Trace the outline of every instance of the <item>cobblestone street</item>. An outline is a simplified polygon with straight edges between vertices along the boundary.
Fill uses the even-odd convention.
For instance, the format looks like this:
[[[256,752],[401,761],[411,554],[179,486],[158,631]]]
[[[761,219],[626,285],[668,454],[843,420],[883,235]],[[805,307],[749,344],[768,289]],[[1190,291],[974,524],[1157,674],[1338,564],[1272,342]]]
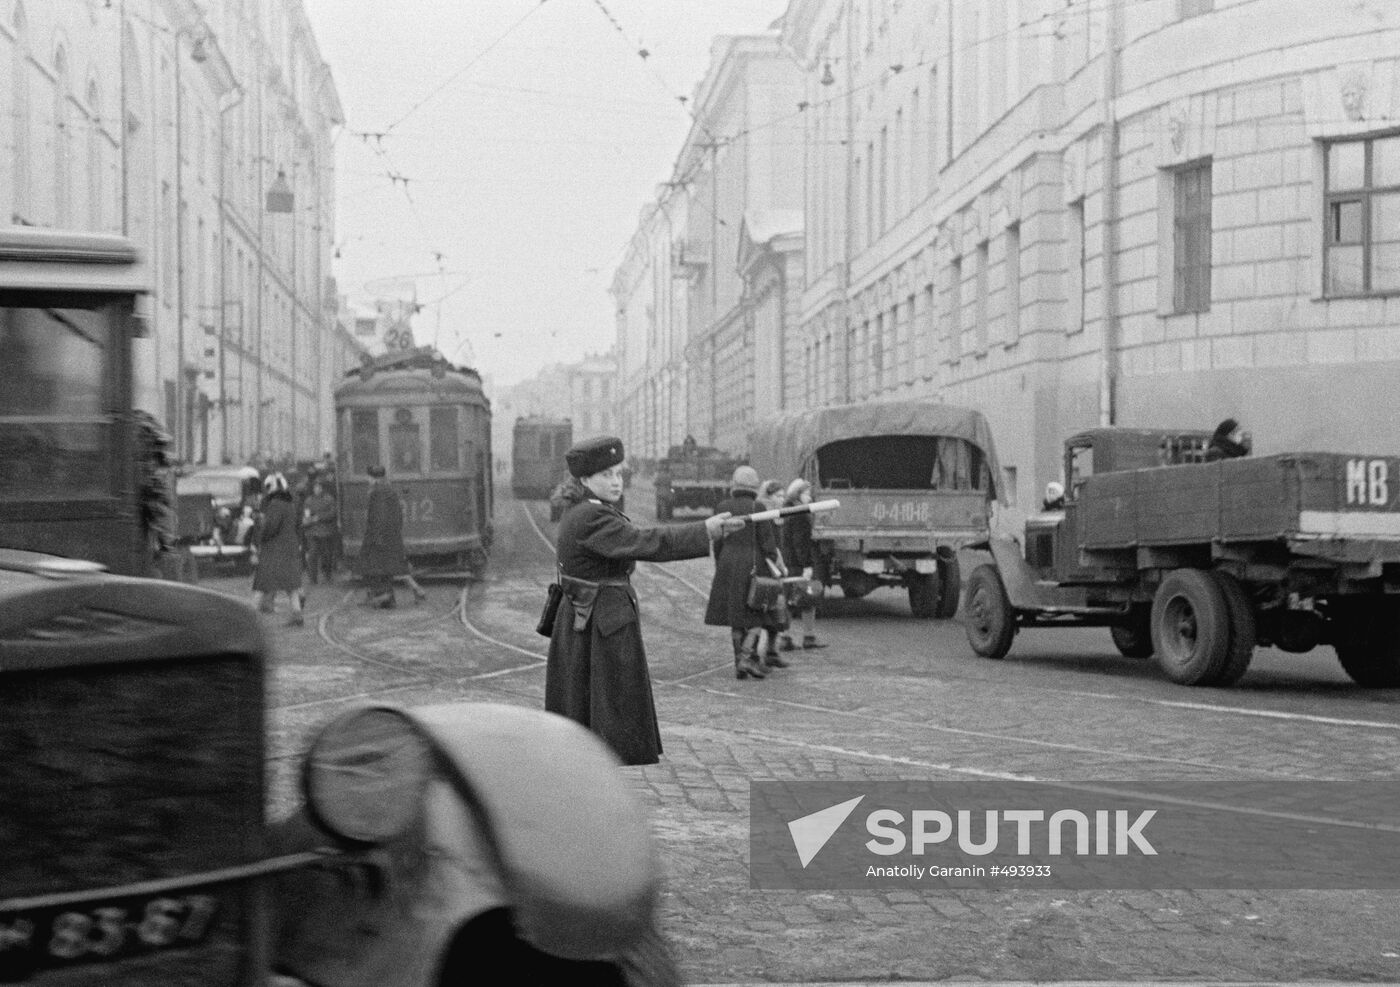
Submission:
[[[1185,690],[1167,682],[1153,664],[1120,658],[1103,631],[1029,631],[1001,664],[972,657],[959,625],[912,619],[901,594],[824,602],[818,629],[831,648],[790,654],[794,664],[763,681],[736,682],[727,666],[728,632],[700,625],[709,562],[641,565],[637,578],[665,748],[660,765],[624,769],[650,814],[666,878],[661,921],[689,982],[710,984],[902,981],[1389,981],[1400,979],[1398,894],[1387,891],[762,891],[750,889],[748,870],[749,784],[764,779],[963,780],[1004,773],[1050,780],[1393,779],[1400,725],[1393,692],[1358,690],[1323,651],[1307,657],[1262,651],[1247,677],[1233,690]],[[273,625],[280,658],[274,674],[274,804],[290,805],[297,760],[309,730],[347,702],[373,698],[408,704],[458,699],[542,706],[544,647],[532,628],[550,565],[543,505],[502,502],[497,509],[499,535],[488,580],[468,588],[465,611],[457,610],[461,584],[433,583],[426,603],[387,612],[357,608],[349,586],[310,587],[310,620],[302,630]],[[239,584],[218,578],[209,585],[236,594]]]

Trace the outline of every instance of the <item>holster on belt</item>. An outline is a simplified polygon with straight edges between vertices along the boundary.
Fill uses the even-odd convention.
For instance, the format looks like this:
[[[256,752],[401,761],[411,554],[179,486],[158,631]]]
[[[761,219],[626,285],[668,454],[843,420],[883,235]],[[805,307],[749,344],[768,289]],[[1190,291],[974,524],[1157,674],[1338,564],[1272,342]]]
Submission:
[[[605,586],[627,586],[626,582],[618,581],[596,582],[560,574],[560,583],[566,596],[570,599],[574,614],[574,622],[573,629],[580,632],[586,630],[601,588]]]

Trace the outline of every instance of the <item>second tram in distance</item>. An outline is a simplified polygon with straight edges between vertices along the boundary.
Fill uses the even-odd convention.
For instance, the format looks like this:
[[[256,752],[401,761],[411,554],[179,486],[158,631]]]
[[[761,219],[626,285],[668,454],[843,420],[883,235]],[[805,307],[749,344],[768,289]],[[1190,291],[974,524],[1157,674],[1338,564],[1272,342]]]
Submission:
[[[512,454],[512,492],[517,499],[548,499],[553,488],[566,476],[564,456],[573,443],[573,427],[570,419],[558,419],[536,416],[518,417],[514,426]]]
[[[335,391],[340,470],[338,481],[340,516],[346,556],[356,558],[363,543],[371,465],[383,465],[388,481],[404,496],[404,547],[417,572],[479,574],[486,564],[492,536],[493,496],[490,465],[491,410],[477,371],[452,365],[432,347],[389,353],[348,372],[349,380]]]

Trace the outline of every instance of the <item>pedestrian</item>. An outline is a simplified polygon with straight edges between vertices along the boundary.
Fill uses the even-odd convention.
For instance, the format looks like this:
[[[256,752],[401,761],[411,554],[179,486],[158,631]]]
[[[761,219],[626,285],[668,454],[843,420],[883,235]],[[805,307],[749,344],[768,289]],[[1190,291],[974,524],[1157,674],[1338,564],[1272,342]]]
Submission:
[[[403,506],[401,496],[387,481],[384,466],[370,465],[367,471],[372,480],[367,499],[367,512],[364,536],[358,562],[358,572],[367,584],[367,605],[387,609],[395,608],[397,601],[393,581],[410,573],[403,541]]]
[[[1042,509],[1047,512],[1062,511],[1065,507],[1065,491],[1064,486],[1060,481],[1052,480],[1047,483],[1045,494],[1042,504]]]
[[[1247,456],[1250,450],[1247,439],[1242,435],[1239,422],[1233,418],[1227,418],[1219,424],[1208,444],[1205,458],[1207,462]]]
[[[303,524],[307,545],[307,565],[309,580],[312,584],[318,583],[318,575],[324,575],[326,583],[334,583],[334,552],[338,526],[338,512],[335,500],[327,491],[322,482],[318,481],[313,484],[311,494],[304,506]]]
[[[780,596],[777,605],[768,612],[771,621],[763,627],[759,650],[765,668],[784,668],[790,665],[779,653],[779,640],[786,637],[791,625],[791,618],[785,597]],[[778,510],[783,506],[784,490],[781,480],[769,479],[761,484],[757,499],[759,510]],[[781,552],[783,518],[772,520],[779,549],[776,559],[779,573],[783,577],[790,575]]]
[[[299,526],[291,493],[284,476],[278,472],[265,477],[262,517],[257,534],[258,564],[252,584],[257,608],[264,613],[275,613],[275,597],[278,592],[286,592],[291,602],[291,615],[288,626],[302,626],[304,621],[301,594],[302,575]]]
[[[702,521],[644,528],[635,526],[616,506],[622,495],[623,444],[619,438],[604,436],[583,441],[570,448],[565,457],[572,481],[565,494],[567,505],[559,524],[556,542],[557,568],[563,593],[551,633],[545,687],[545,708],[579,722],[606,740],[625,765],[655,764],[663,750],[639,621],[639,602],[629,579],[637,561],[659,562],[702,557],[727,525],[736,528],[742,524],[721,514]]]
[[[814,578],[815,555],[812,534],[812,516],[809,512],[785,517],[781,532],[782,552],[788,572],[797,572],[808,581]],[[802,648],[807,650],[827,647],[818,641],[815,632],[815,595],[812,595],[808,606],[790,615],[790,619],[799,622],[802,628]],[[806,479],[796,478],[787,486],[784,501],[785,506],[796,506],[813,502],[811,484]],[[791,634],[785,634],[783,645],[784,650],[793,650],[797,647]]]
[[[235,544],[248,546],[252,545],[252,537],[256,524],[254,506],[250,504],[243,504],[240,515],[235,521],[233,540]]]
[[[736,679],[764,679],[767,673],[761,658],[763,627],[772,621],[767,611],[749,607],[747,601],[751,575],[769,576],[778,556],[776,533],[773,523],[765,521],[745,526],[724,536],[714,547],[716,566],[705,614],[705,624],[730,627]],[[751,466],[739,466],[732,475],[730,497],[717,505],[716,512],[737,517],[758,511],[759,476]]]

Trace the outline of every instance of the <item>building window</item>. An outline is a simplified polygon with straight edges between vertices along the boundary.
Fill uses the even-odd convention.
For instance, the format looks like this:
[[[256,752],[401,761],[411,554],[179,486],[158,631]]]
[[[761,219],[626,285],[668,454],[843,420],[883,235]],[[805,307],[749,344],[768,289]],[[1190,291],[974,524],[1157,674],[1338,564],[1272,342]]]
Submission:
[[[1173,276],[1173,309],[1175,313],[1199,313],[1209,311],[1210,303],[1212,254],[1211,249],[1211,203],[1212,173],[1211,164],[1208,160],[1176,170],[1174,174],[1173,241],[1174,245]]]
[[[874,142],[867,142],[866,154],[867,162],[867,167],[865,197],[866,212],[865,219],[865,246],[871,245],[877,237],[876,186],[875,178],[877,169],[875,158],[875,147]]]
[[[975,288],[975,325],[978,354],[987,352],[989,341],[989,312],[987,302],[989,283],[988,272],[990,257],[990,246],[988,241],[983,241],[978,245],[976,253]]]
[[[1210,12],[1214,10],[1214,0],[1178,0],[1178,19],[1186,19]]]
[[[879,224],[876,228],[880,233],[889,230],[889,127],[880,127],[879,136]]]
[[[1005,344],[1010,347],[1019,341],[1021,313],[1020,269],[1021,251],[1021,227],[1018,222],[1007,227],[1005,231],[1004,291],[1003,302],[1005,325]]]
[[[948,302],[948,362],[955,362],[961,357],[962,303],[962,257],[954,257],[949,265]]]
[[[931,195],[936,191],[940,156],[939,152],[940,140],[940,120],[938,110],[938,67],[934,66],[929,69],[928,96],[927,143],[927,194]]]
[[[1085,249],[1085,207],[1083,198],[1069,203],[1066,249],[1067,288],[1066,297],[1069,307],[1066,329],[1067,334],[1082,332],[1085,326],[1086,258]]]
[[[1325,286],[1327,296],[1400,292],[1400,134],[1382,138],[1332,143],[1326,147],[1326,221]]]

